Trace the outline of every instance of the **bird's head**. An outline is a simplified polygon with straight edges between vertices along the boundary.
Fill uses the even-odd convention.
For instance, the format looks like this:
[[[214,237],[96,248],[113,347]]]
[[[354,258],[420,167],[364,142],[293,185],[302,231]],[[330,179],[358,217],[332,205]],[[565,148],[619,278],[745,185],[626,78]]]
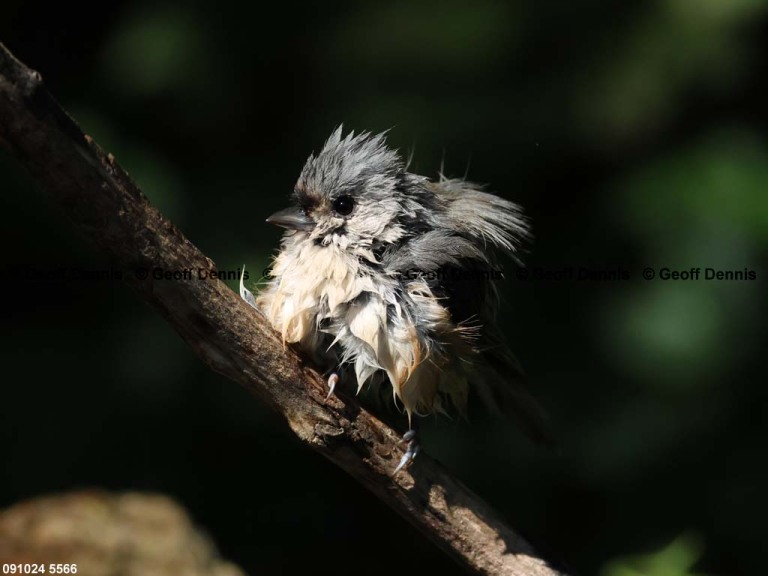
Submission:
[[[366,132],[356,135],[352,132],[343,138],[341,125],[328,139],[319,153],[308,158],[295,187],[293,196],[294,206],[271,216],[267,221],[304,235],[303,239],[327,246],[334,245],[368,259],[376,247],[396,242],[407,234],[408,223],[418,219],[424,205],[420,196],[425,195],[424,178],[408,173],[400,156],[396,151],[387,147],[384,134],[373,135]]]

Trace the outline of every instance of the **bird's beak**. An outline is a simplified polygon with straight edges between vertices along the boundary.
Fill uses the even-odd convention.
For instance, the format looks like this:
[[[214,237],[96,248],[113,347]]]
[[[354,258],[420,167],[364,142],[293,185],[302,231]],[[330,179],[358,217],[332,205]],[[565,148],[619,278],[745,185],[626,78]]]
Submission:
[[[311,231],[315,226],[315,222],[301,210],[294,207],[279,211],[267,218],[266,222],[288,229],[295,230]]]

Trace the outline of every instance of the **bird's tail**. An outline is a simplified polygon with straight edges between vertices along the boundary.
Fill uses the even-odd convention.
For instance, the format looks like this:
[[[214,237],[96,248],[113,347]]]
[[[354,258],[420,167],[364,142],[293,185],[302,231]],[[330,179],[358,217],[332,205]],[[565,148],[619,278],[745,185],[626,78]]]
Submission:
[[[534,442],[552,447],[555,443],[548,416],[542,407],[528,390],[526,378],[518,361],[504,346],[494,346],[483,350],[482,360],[476,370],[478,381],[472,383],[475,390],[491,413],[508,418],[512,421]]]

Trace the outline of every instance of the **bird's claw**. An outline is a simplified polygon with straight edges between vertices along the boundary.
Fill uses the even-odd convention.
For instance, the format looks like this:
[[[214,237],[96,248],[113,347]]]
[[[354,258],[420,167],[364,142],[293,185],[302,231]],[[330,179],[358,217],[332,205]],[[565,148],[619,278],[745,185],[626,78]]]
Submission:
[[[245,269],[245,265],[243,265],[242,273],[241,273],[239,285],[239,292],[242,299],[254,308],[258,310],[258,307],[253,293],[244,286]]]
[[[334,395],[335,388],[338,383],[340,379],[339,375],[334,372],[328,378],[327,382],[329,389],[328,393],[325,400],[331,399],[329,398]]]
[[[393,474],[393,476],[406,467],[413,461],[420,451],[421,447],[416,430],[414,429],[409,429],[403,436],[403,440],[408,442],[407,448]]]

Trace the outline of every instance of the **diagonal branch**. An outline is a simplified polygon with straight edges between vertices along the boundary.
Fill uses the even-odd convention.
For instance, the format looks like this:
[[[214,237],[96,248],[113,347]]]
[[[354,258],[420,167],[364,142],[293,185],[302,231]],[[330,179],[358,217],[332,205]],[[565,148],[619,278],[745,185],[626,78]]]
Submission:
[[[151,274],[125,274],[125,281],[162,315],[210,368],[248,389],[280,415],[302,441],[341,467],[416,527],[471,573],[549,576],[559,574],[501,519],[498,513],[449,474],[441,465],[422,453],[411,468],[393,478],[391,474],[401,455],[398,433],[361,408],[354,398],[325,400],[325,382],[290,349],[285,348],[266,320],[220,281],[187,279],[171,282],[154,281]],[[112,257],[114,264],[124,270],[215,269],[215,264],[201,252],[149,202],[111,155],[106,155],[61,108],[44,87],[39,73],[24,66],[0,43],[0,144],[10,151],[84,235]]]

